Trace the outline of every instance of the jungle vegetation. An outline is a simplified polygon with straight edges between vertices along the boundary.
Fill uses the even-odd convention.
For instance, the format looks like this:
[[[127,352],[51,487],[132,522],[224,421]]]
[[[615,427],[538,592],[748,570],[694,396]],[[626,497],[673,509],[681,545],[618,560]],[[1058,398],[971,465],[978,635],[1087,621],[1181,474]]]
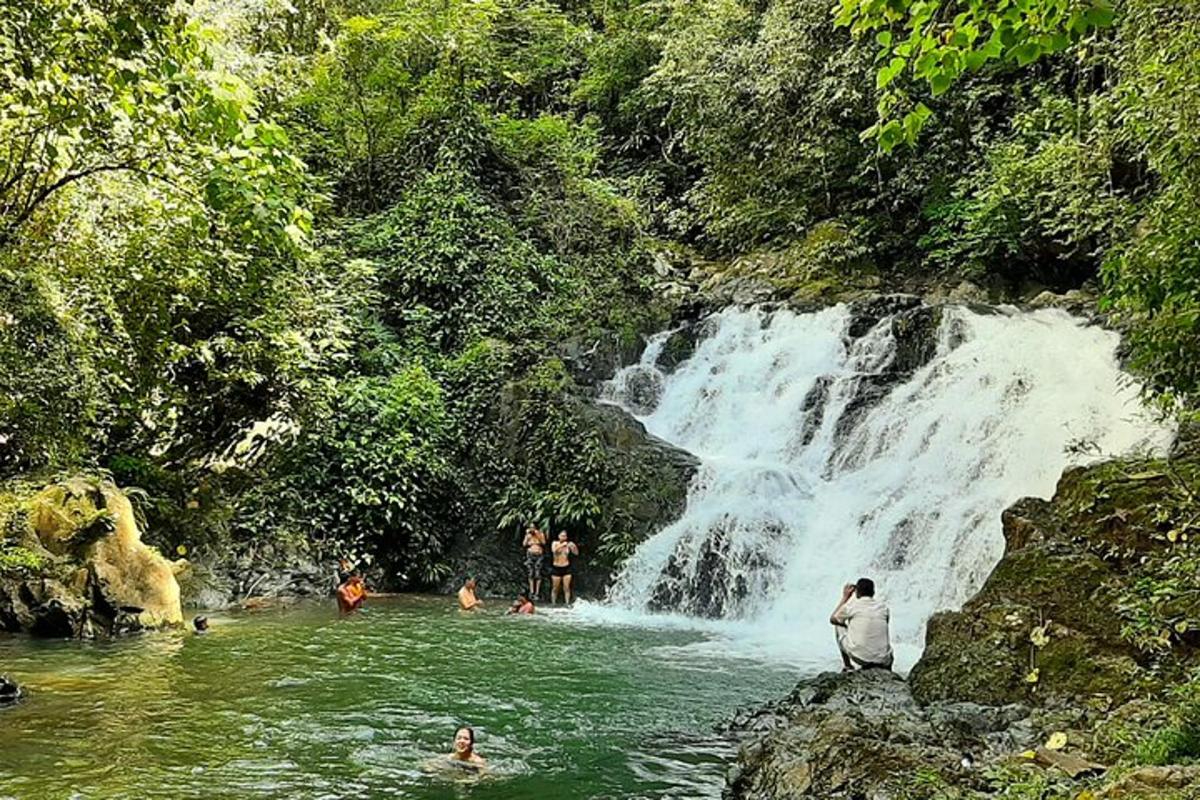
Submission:
[[[1131,363],[1166,409],[1187,414],[1200,389],[1200,5],[1192,2],[1069,0],[776,0],[201,0],[173,5],[145,0],[31,0],[0,6],[0,481],[96,468],[144,491],[155,542],[212,554],[264,543],[376,556],[406,585],[425,586],[442,578],[448,530],[495,531],[531,512],[587,529],[604,513],[597,502],[615,469],[566,401],[576,381],[563,362],[563,344],[610,336],[629,345],[667,323],[673,310],[651,291],[659,251],[716,261],[799,246],[807,276],[835,282],[868,270],[893,283],[969,280],[1014,291],[1094,285],[1129,338]]]

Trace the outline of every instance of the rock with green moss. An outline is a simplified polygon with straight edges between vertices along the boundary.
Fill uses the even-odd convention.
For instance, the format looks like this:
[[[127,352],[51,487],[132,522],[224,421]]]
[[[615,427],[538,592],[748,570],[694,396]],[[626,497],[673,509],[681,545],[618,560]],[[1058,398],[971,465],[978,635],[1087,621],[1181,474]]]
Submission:
[[[639,543],[683,514],[689,485],[700,463],[694,456],[648,433],[643,425],[620,407],[592,402],[567,379],[550,387],[526,381],[507,387],[501,410],[504,460],[512,474],[510,491],[522,490],[521,519],[499,531],[464,530],[457,533],[449,551],[450,574],[440,588],[452,590],[468,575],[478,578],[482,593],[512,595],[526,584],[521,545],[524,522],[530,519],[544,525],[548,523],[536,509],[581,499],[593,507],[582,519],[564,520],[560,517],[548,519],[551,535],[566,528],[582,552],[576,562],[574,589],[582,596],[602,596],[613,574]]]
[[[868,670],[850,673],[826,674],[801,682],[788,697],[736,720],[733,727],[748,737],[727,777],[726,800],[889,800],[932,796],[939,786],[965,791],[984,789],[989,765],[1031,745],[1038,738],[1040,721],[1021,705],[988,708],[970,703],[941,703],[924,709],[915,701],[905,680],[885,670]]]
[[[1125,460],[1066,471],[1052,500],[1023,499],[1002,515],[1007,551],[979,592],[959,611],[938,613],[929,622],[924,655],[910,675],[915,695],[923,702],[960,698],[989,703],[1083,704],[1112,706],[1165,688],[1200,663],[1195,631],[1200,628],[1199,585],[1193,548],[1195,460],[1177,457],[1171,460]]]

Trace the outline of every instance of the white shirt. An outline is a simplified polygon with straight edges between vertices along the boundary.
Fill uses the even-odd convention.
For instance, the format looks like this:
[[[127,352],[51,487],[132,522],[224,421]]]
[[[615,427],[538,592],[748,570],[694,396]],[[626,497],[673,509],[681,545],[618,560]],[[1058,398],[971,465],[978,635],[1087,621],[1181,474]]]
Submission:
[[[889,638],[889,610],[885,604],[873,597],[860,598],[854,596],[834,615],[834,619],[846,626],[845,648],[849,653],[860,661],[875,664],[887,664],[893,655]]]

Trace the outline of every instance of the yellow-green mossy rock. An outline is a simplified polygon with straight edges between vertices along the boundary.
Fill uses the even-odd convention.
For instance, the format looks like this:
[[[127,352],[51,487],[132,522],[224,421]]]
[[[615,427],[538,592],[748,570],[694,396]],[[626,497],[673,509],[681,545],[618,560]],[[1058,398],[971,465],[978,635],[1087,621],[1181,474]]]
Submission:
[[[43,636],[84,636],[119,633],[182,623],[180,588],[175,574],[187,563],[168,561],[155,548],[143,543],[130,499],[112,483],[79,476],[46,487],[19,505],[25,525],[9,523],[7,527],[20,533],[17,544],[44,557],[43,569],[0,577],[0,628],[26,631]]]

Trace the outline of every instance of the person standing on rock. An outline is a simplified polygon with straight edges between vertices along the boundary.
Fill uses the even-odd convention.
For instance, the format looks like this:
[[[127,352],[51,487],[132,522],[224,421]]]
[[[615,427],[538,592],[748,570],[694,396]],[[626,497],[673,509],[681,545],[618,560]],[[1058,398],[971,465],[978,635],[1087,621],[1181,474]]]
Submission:
[[[889,627],[890,612],[888,606],[875,598],[875,584],[870,578],[860,578],[856,583],[844,585],[841,600],[830,618],[844,665],[843,671],[853,671],[856,667],[861,669],[874,668],[891,669],[895,657],[890,644]]]
[[[565,530],[559,532],[557,540],[552,544],[552,577],[551,600],[552,604],[557,602],[556,598],[562,593],[566,602],[569,606],[573,601],[572,587],[573,571],[570,557],[579,555],[578,546],[573,542],[569,541],[568,534]]]
[[[544,550],[547,543],[547,535],[538,529],[536,525],[530,524],[527,529],[522,545],[525,550],[525,564],[530,594],[530,598],[540,598],[540,589],[544,566]]]

